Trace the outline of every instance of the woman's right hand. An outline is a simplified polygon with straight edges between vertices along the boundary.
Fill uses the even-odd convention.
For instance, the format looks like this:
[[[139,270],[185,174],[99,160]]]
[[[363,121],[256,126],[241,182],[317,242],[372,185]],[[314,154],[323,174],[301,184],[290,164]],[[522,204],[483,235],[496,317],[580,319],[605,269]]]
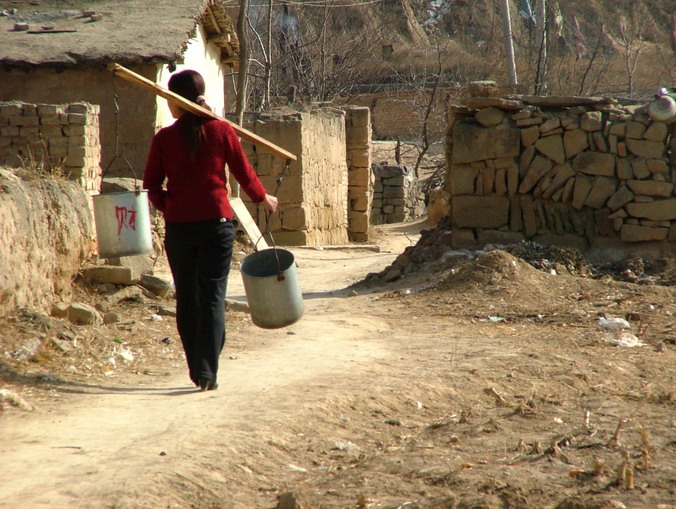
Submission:
[[[278,199],[274,196],[267,194],[266,194],[262,202],[263,205],[269,213],[275,213],[278,207]]]

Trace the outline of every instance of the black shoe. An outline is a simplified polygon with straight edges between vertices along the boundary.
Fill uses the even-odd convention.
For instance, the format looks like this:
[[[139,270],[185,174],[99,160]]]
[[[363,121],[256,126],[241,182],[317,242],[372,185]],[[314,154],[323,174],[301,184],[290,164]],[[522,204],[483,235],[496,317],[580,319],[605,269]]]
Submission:
[[[215,390],[219,387],[216,381],[208,378],[200,378],[199,381],[200,391],[206,391]]]

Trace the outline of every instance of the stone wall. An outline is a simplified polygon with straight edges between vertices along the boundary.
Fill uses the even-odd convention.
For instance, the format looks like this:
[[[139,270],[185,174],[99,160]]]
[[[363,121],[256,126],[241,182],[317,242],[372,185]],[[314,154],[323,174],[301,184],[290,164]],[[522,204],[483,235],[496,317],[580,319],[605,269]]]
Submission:
[[[344,112],[333,110],[319,110],[312,112],[299,112],[286,115],[263,115],[248,127],[253,132],[296,155],[298,159],[285,170],[284,161],[259,149],[253,149],[249,144],[243,143],[250,160],[268,191],[277,195],[280,203],[279,212],[271,216],[269,225],[266,224],[266,215],[263,208],[253,205],[243,193],[243,199],[262,232],[270,231],[273,235],[275,242],[284,245],[326,245],[345,244],[348,239],[348,177]],[[283,171],[283,178],[278,188],[277,181]]]
[[[420,190],[419,182],[410,168],[404,165],[396,165],[385,164],[381,165],[373,165],[372,169],[375,180],[371,217],[372,224],[387,224],[414,220],[423,215],[425,207],[423,197]]]
[[[67,69],[47,67],[34,67],[28,72],[18,69],[0,69],[0,98],[31,103],[67,104],[84,102],[100,106],[100,127],[101,163],[104,168],[111,162],[116,154],[115,140],[116,126],[116,110],[119,110],[119,130],[118,148],[131,164],[137,179],[142,177],[151,140],[156,130],[156,110],[159,99],[153,93],[114,75],[104,67],[75,66]],[[130,70],[152,81],[157,79],[158,63],[127,65]],[[110,167],[109,176],[135,177],[127,164],[119,159]],[[166,101],[162,101],[162,107],[166,109]]]
[[[100,187],[100,170],[99,166],[101,155],[99,140],[99,106],[85,103],[65,104],[33,104],[17,102],[0,103],[0,166],[31,169],[44,174],[62,175],[75,181],[91,195]]]
[[[345,121],[348,176],[348,234],[350,240],[360,242],[368,241],[372,198],[373,194],[373,177],[371,171],[371,133],[370,110],[364,107],[347,107]]]
[[[669,125],[650,119],[647,105],[623,106],[611,99],[595,98],[545,98],[528,96],[505,99],[490,97],[470,97],[464,106],[453,108],[447,135],[447,161],[449,170],[445,186],[449,194],[454,247],[477,247],[486,243],[507,243],[527,239],[546,244],[572,245],[600,257],[621,256],[628,251],[650,251],[653,255],[673,253],[676,239],[676,162],[676,124]]]

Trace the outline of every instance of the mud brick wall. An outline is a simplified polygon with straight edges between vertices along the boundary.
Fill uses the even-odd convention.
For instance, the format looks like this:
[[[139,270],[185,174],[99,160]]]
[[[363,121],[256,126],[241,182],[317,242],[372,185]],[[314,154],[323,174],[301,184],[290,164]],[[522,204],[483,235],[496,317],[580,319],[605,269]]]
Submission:
[[[421,216],[424,212],[424,199],[420,191],[419,182],[410,168],[404,165],[373,165],[372,169],[375,180],[371,217],[372,224],[386,224],[413,220]]]
[[[99,140],[99,106],[85,103],[61,104],[34,104],[18,102],[0,103],[0,166],[15,168],[24,167],[48,173],[59,173],[79,183],[89,194],[93,194],[98,190],[100,183],[100,166],[101,150]]]
[[[346,243],[348,239],[347,227],[348,219],[348,178],[345,127],[345,113],[334,110],[319,110],[312,112],[299,112],[286,115],[263,115],[249,127],[253,132],[296,155],[298,159],[285,171],[285,161],[244,143],[249,158],[269,193],[276,193],[280,203],[279,212],[271,216],[267,225],[264,209],[251,203],[243,192],[242,198],[262,232],[270,230],[276,243],[284,245],[333,245]],[[284,176],[277,191],[277,181],[282,171]]]
[[[448,174],[444,189],[449,193],[454,247],[477,247],[488,242],[506,243],[529,239],[545,244],[572,245],[600,257],[617,257],[628,252],[647,252],[658,255],[675,254],[676,238],[676,125],[653,121],[648,114],[648,105],[623,106],[611,99],[577,98],[516,98],[506,99],[480,97],[468,99],[465,106],[454,108],[447,133],[447,152]]]
[[[346,107],[345,125],[348,178],[348,234],[350,240],[360,242],[368,241],[368,234],[370,222],[371,206],[373,194],[373,177],[371,171],[371,131],[370,110],[365,107]]]

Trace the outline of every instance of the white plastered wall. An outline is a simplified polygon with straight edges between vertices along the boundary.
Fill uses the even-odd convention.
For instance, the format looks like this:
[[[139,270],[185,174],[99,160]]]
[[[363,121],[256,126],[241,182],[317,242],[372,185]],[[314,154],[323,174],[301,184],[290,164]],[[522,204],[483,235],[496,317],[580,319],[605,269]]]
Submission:
[[[197,35],[189,41],[182,62],[177,64],[175,73],[187,69],[197,70],[204,77],[206,84],[206,91],[205,96],[207,104],[212,107],[213,111],[221,116],[225,113],[224,106],[225,95],[224,90],[224,67],[221,63],[221,49],[212,44],[208,44],[206,34],[202,26],[198,25]],[[157,130],[171,124],[174,120],[171,116],[165,99],[158,97],[157,118]],[[167,65],[160,65],[158,71],[158,78],[157,83],[163,87],[168,89],[168,82],[172,74],[169,70]]]

